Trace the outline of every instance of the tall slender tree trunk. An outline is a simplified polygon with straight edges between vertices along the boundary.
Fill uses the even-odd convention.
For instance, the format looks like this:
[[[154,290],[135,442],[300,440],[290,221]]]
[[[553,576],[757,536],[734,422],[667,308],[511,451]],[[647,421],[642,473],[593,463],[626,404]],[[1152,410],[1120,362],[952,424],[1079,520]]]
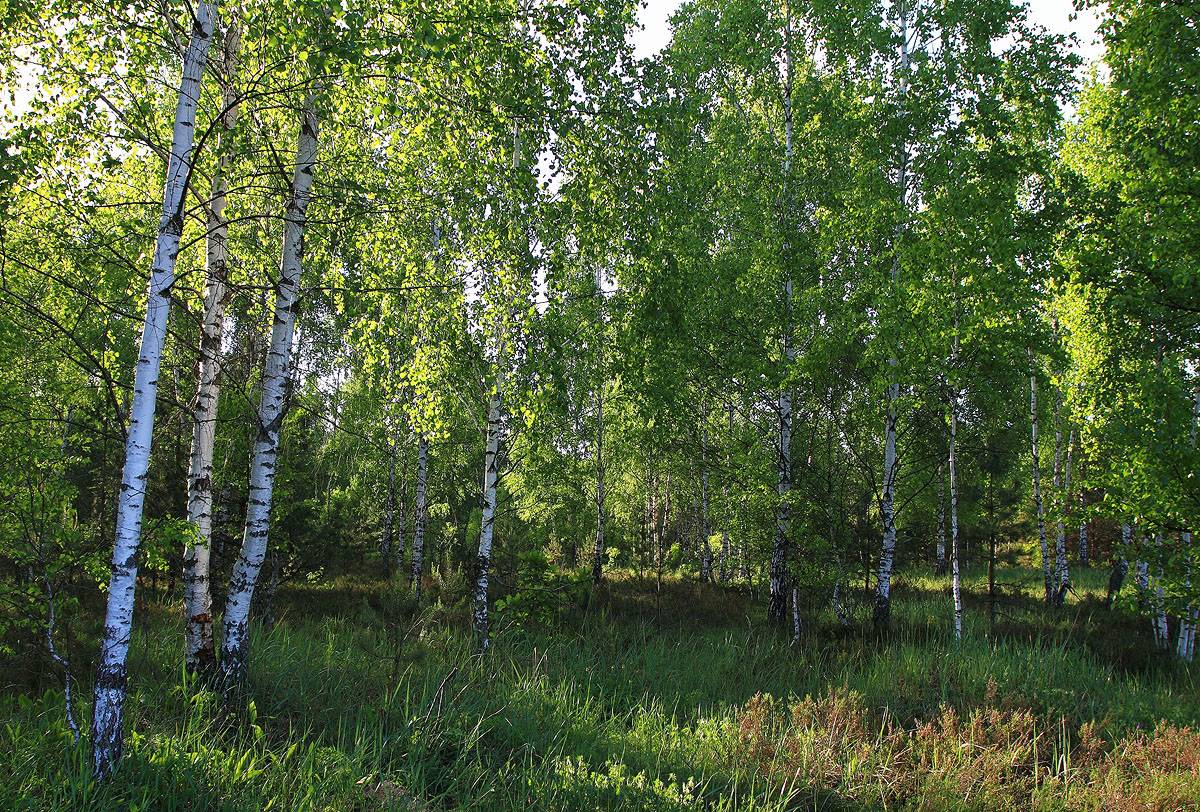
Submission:
[[[168,323],[169,299],[182,232],[185,194],[192,167],[196,110],[201,96],[201,78],[216,18],[216,2],[200,2],[196,7],[189,43],[184,56],[162,207],[148,289],[146,312],[141,334],[117,512],[115,538],[103,635],[95,679],[92,727],[92,770],[97,779],[107,778],[119,762],[123,743],[122,718],[127,689],[126,663],[131,636],[145,486],[151,448],[159,372]]]
[[[1046,533],[1043,501],[1040,482],[1040,463],[1038,441],[1038,407],[1037,398],[1038,388],[1032,350],[1029,350],[1030,370],[1031,471],[1032,489],[1036,512],[1036,519],[1044,581],[1044,599],[1048,605],[1052,600],[1053,590],[1049,554]]]
[[[710,545],[711,528],[709,517],[709,502],[708,453],[706,432],[702,424],[700,432],[701,452],[701,514],[700,518],[701,540],[701,581],[708,583],[712,580],[712,551]]]
[[[1055,497],[1056,531],[1055,552],[1055,566],[1052,590],[1052,603],[1056,606],[1062,606],[1069,586],[1069,575],[1066,558],[1065,517],[1069,495],[1071,458],[1074,434],[1073,429],[1069,432],[1065,463],[1062,462],[1062,437],[1060,416],[1062,401],[1061,390],[1057,396],[1054,410],[1055,440],[1053,475],[1053,486]]]
[[[414,514],[414,528],[411,567],[411,580],[414,597],[419,601],[421,597],[423,573],[423,561],[426,525],[427,521],[427,487],[429,444],[428,438],[422,433],[418,439],[418,446]]]
[[[792,472],[791,446],[792,432],[792,394],[789,383],[784,382],[778,396],[778,410],[779,420],[777,470],[778,475],[776,529],[770,562],[768,619],[782,627],[785,622],[787,607],[787,563],[789,552],[790,508],[789,504]],[[784,233],[782,257],[784,268],[784,306],[783,357],[786,365],[785,378],[789,375],[796,353],[792,340],[793,286],[790,244],[790,178],[793,153],[792,57],[791,48],[791,18],[789,5],[786,10],[784,45],[784,115],[785,149],[781,188],[781,222]]]
[[[222,116],[218,147],[221,152],[213,181],[207,216],[206,259],[206,290],[199,351],[198,387],[193,412],[193,428],[188,475],[187,511],[189,524],[194,534],[185,546],[183,558],[185,633],[185,662],[188,672],[212,676],[216,665],[212,625],[212,606],[210,570],[213,496],[213,461],[226,309],[231,297],[228,281],[228,222],[224,215],[227,201],[229,160],[227,137],[235,127],[238,109],[234,77],[240,38],[237,24],[231,24],[223,37]]]
[[[231,576],[224,617],[221,662],[222,677],[227,690],[239,686],[244,679],[248,655],[248,626],[252,597],[267,551],[270,515],[281,429],[284,418],[302,263],[304,235],[317,151],[317,124],[314,95],[310,92],[302,109],[290,198],[286,208],[280,277],[275,291],[274,320],[263,376],[262,393],[258,411],[257,430],[250,467],[250,480],[245,528],[240,554]]]
[[[596,494],[595,498],[597,522],[592,568],[592,581],[594,586],[599,586],[603,579],[603,569],[606,553],[605,530],[605,495],[603,445],[603,392],[598,388],[596,395],[597,418],[596,437]]]
[[[873,619],[876,630],[885,631],[890,624],[891,595],[890,591],[896,544],[895,503],[895,487],[898,470],[896,447],[897,410],[900,391],[899,383],[895,380],[898,364],[898,352],[894,352],[888,361],[890,381],[887,389],[881,507],[883,534],[879,564]],[[909,64],[907,18],[905,11],[901,8],[901,31],[899,55],[899,94],[902,101],[907,97]],[[902,210],[907,210],[907,199],[909,148],[906,140],[901,144],[897,176]],[[894,240],[891,279],[893,286],[898,286],[900,275],[899,243],[902,232],[901,224],[897,223]]]
[[[1200,616],[1200,608],[1193,602],[1186,607],[1180,620],[1176,653],[1179,658],[1189,662],[1194,658],[1194,643],[1197,621]],[[1185,561],[1185,587],[1191,588],[1192,572],[1190,549],[1192,541],[1192,533],[1184,530],[1181,534],[1181,546]],[[1194,449],[1197,444],[1197,432],[1200,425],[1200,385],[1194,391],[1193,408],[1193,419],[1191,431],[1191,444]]]
[[[963,613],[960,583],[960,573],[958,519],[957,467],[956,452],[958,391],[951,392],[950,417],[949,456],[950,515],[952,591],[953,600],[955,633],[956,640],[962,640],[962,619]],[[956,366],[958,350],[958,334],[953,337],[953,347],[951,355],[952,366]]]
[[[729,448],[726,455],[726,469],[722,484],[722,501],[724,508],[724,524],[722,531],[719,578],[722,584],[731,579],[733,575],[733,564],[731,554],[731,543],[728,530],[732,518],[729,503],[729,491],[728,480],[733,463],[732,456],[733,428],[734,418],[732,400],[728,405],[727,414],[728,418],[727,441]]]
[[[483,508],[477,560],[473,624],[477,644],[483,652],[489,648],[488,614],[489,576],[497,498],[497,486],[499,471],[499,456],[502,428],[501,377],[498,373],[496,386],[489,399],[483,490]]]
[[[945,491],[946,487],[944,469],[939,461],[938,469],[937,522],[936,566],[934,571],[939,575],[943,575],[947,572],[945,507]]]

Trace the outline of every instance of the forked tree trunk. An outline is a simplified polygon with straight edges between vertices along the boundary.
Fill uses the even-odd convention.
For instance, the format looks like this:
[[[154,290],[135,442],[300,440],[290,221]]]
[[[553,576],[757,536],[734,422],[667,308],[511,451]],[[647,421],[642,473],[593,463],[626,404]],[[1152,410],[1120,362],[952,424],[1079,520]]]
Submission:
[[[427,437],[422,433],[418,440],[418,447],[414,515],[414,529],[411,568],[411,580],[414,597],[419,601],[421,597],[422,587],[424,546],[427,517],[427,487],[429,444]]]
[[[212,676],[216,665],[212,625],[212,605],[210,573],[213,496],[213,461],[226,309],[231,297],[228,281],[228,222],[224,215],[227,202],[229,158],[229,146],[225,141],[236,125],[238,108],[236,91],[233,83],[239,46],[239,32],[235,24],[231,24],[223,40],[222,116],[218,147],[221,152],[213,181],[207,216],[206,257],[206,289],[199,350],[198,386],[193,413],[193,433],[189,464],[187,504],[189,525],[194,535],[185,546],[183,558],[185,633],[185,665],[190,673]]]
[[[497,499],[497,488],[502,425],[501,381],[498,374],[496,387],[489,399],[483,489],[483,507],[477,560],[473,623],[475,637],[480,650],[487,651],[489,646],[488,625],[488,603],[490,566]]]
[[[184,199],[192,166],[196,111],[201,93],[201,78],[216,18],[216,2],[200,2],[196,7],[189,44],[184,55],[160,220],[148,289],[146,312],[140,339],[116,521],[116,530],[101,649],[96,669],[92,729],[92,770],[97,779],[107,778],[119,762],[123,745],[122,718],[127,689],[126,663],[132,629],[138,551],[155,412],[158,378],[168,321],[169,299],[182,232]]]
[[[244,680],[248,654],[248,626],[253,594],[267,552],[270,514],[281,430],[285,415],[286,397],[302,265],[303,245],[317,149],[317,122],[314,110],[315,99],[310,92],[302,111],[290,197],[285,214],[283,250],[274,308],[274,322],[263,375],[262,392],[257,419],[257,434],[252,455],[246,521],[241,551],[231,576],[224,617],[221,662],[222,676],[226,689],[236,688]]]

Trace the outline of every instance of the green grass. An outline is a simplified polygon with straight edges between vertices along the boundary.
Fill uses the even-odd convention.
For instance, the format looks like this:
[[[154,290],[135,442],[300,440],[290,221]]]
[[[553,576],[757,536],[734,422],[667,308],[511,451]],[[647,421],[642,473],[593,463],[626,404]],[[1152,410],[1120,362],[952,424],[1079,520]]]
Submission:
[[[152,604],[143,611],[131,654],[127,755],[116,778],[102,787],[88,779],[86,748],[72,745],[57,689],[0,698],[0,807],[7,809],[319,810],[368,809],[743,809],[994,808],[1000,804],[1049,808],[1176,808],[1200,804],[1200,737],[1188,730],[1200,719],[1196,674],[1147,649],[1141,621],[1100,607],[1104,572],[1077,574],[1073,606],[1047,614],[1031,587],[1005,602],[996,640],[989,639],[981,573],[970,573],[966,640],[952,641],[947,580],[912,573],[898,580],[894,633],[884,642],[857,628],[845,630],[815,605],[804,642],[794,647],[762,626],[758,601],[736,590],[669,581],[662,594],[631,577],[616,579],[589,611],[569,614],[551,629],[526,629],[498,620],[492,653],[476,656],[459,607],[435,607],[418,616],[386,584],[346,578],[288,592],[278,627],[255,633],[248,697],[226,712],[216,696],[187,685],[181,670],[182,638],[174,607]]]

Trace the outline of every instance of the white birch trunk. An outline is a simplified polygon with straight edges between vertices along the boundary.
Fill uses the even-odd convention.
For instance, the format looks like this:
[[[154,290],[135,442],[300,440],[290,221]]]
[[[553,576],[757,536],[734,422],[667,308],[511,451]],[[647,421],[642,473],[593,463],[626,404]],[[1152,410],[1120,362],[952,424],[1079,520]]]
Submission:
[[[1163,581],[1163,569],[1160,563],[1155,581],[1152,621],[1156,645],[1161,649],[1169,649],[1169,630],[1167,617],[1165,609],[1165,599]],[[1161,550],[1163,543],[1162,534],[1160,530],[1155,536],[1155,543],[1160,559],[1162,554]]]
[[[246,523],[242,547],[231,577],[224,617],[221,668],[226,687],[231,688],[241,683],[245,675],[248,653],[248,625],[252,597],[267,551],[270,514],[280,435],[283,421],[302,265],[304,234],[317,150],[317,123],[314,111],[315,98],[310,94],[306,99],[302,112],[290,198],[286,209],[280,277],[276,290],[273,327],[263,377],[262,393],[258,413],[258,431],[252,454]]]
[[[955,634],[956,640],[962,641],[962,621],[963,611],[961,594],[959,536],[958,529],[958,506],[956,444],[957,432],[957,412],[958,394],[955,390],[951,395],[950,415],[949,460],[951,563]],[[958,338],[956,334],[953,340],[952,365],[956,364],[958,349]]]
[[[800,641],[802,629],[801,618],[798,599],[798,589],[794,586],[791,591],[792,625],[792,634],[791,641],[792,645],[797,645]]]
[[[206,258],[206,290],[199,351],[198,385],[193,414],[193,432],[188,475],[188,521],[195,535],[185,546],[183,558],[184,567],[185,665],[191,673],[212,674],[216,664],[212,625],[210,570],[213,495],[213,460],[222,358],[221,353],[226,309],[231,297],[228,281],[228,223],[224,215],[227,202],[229,154],[225,143],[214,177],[207,215]],[[222,127],[218,148],[235,127],[238,111],[236,90],[233,83],[239,46],[239,30],[232,24],[225,35],[223,44]]]
[[[1040,483],[1040,465],[1038,439],[1038,422],[1037,383],[1036,374],[1033,368],[1033,354],[1031,349],[1029,356],[1031,369],[1030,380],[1031,461],[1031,471],[1032,489],[1036,511],[1036,517],[1044,582],[1044,599],[1049,604],[1052,599],[1052,579],[1044,516],[1044,507]]]
[[[790,519],[789,495],[791,488],[792,465],[791,454],[792,419],[792,393],[786,384],[781,388],[778,398],[779,425],[777,467],[778,475],[776,529],[769,569],[769,620],[782,626],[785,622],[787,599],[786,590]],[[790,264],[790,250],[789,219],[785,211],[790,204],[790,177],[793,148],[791,22],[789,6],[785,22],[784,51],[784,115],[785,149],[781,188],[782,225],[784,232],[782,257],[784,268],[784,307],[783,356],[789,373],[795,357],[795,350],[792,344],[792,315],[793,283]]]
[[[427,519],[426,510],[429,443],[426,435],[420,434],[418,441],[418,447],[414,515],[414,529],[411,568],[411,582],[414,596],[419,601],[421,596],[423,573],[424,539]]]
[[[709,518],[708,460],[706,436],[705,431],[702,425],[701,430],[701,581],[708,582],[712,580],[712,553],[710,545],[711,528]]]
[[[474,631],[479,648],[486,652],[489,646],[488,627],[488,596],[490,563],[493,541],[493,533],[497,499],[497,483],[499,471],[499,455],[502,427],[501,381],[498,374],[496,387],[489,399],[483,490],[483,507],[477,563],[477,574],[474,598]]]
[[[598,389],[596,396],[597,417],[596,438],[596,493],[595,500],[597,524],[592,566],[592,579],[593,585],[599,586],[603,579],[603,568],[606,554],[605,529],[605,495],[603,445],[603,393]]]
[[[1069,433],[1065,462],[1062,459],[1061,447],[1062,439],[1060,416],[1062,396],[1059,391],[1054,410],[1055,436],[1055,446],[1053,476],[1053,486],[1055,494],[1056,533],[1055,548],[1055,564],[1052,591],[1052,601],[1055,606],[1062,606],[1069,586],[1069,576],[1066,557],[1065,518],[1070,488],[1070,472],[1072,449],[1074,435],[1073,428]]]
[[[182,231],[184,197],[192,166],[196,111],[201,95],[201,78],[216,18],[215,2],[202,2],[197,5],[189,43],[184,56],[160,218],[135,375],[121,486],[118,501],[115,538],[103,635],[95,680],[92,728],[93,774],[99,780],[109,776],[119,761],[123,744],[122,719],[127,680],[126,663],[131,636],[145,486],[151,448],[159,370],[167,330],[169,298]]]
[[[898,381],[892,380],[887,389],[887,405],[885,423],[884,458],[882,475],[883,487],[881,502],[883,529],[873,620],[875,627],[880,630],[886,629],[890,622],[890,589],[894,563],[896,540],[895,511],[895,488],[898,460],[896,450],[897,409],[900,389]],[[898,80],[901,103],[906,99],[909,65],[907,17],[902,8]],[[901,144],[898,169],[901,208],[907,208],[908,162],[908,145],[906,141]],[[895,234],[891,279],[894,286],[898,284],[900,275],[899,240],[902,229],[898,222]],[[899,359],[894,355],[888,360],[889,374],[894,378]]]
[[[945,508],[945,481],[944,468],[939,461],[938,468],[937,519],[936,574],[944,575],[947,570]]]
[[[1194,641],[1198,611],[1194,603],[1189,603],[1180,620],[1176,653],[1178,657],[1189,662],[1193,659]],[[1181,544],[1185,562],[1185,586],[1190,592],[1192,573],[1190,550],[1193,535],[1190,531],[1183,531],[1181,535]],[[1193,419],[1191,431],[1191,444],[1194,450],[1197,444],[1197,433],[1200,422],[1200,386],[1194,392],[1193,407]]]

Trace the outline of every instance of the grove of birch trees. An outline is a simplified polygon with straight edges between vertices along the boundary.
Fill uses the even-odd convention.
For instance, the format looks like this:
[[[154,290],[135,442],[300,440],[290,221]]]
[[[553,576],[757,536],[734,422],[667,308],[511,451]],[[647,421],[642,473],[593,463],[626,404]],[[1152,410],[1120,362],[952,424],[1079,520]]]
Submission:
[[[761,610],[753,632],[808,646],[823,616],[886,645],[904,607],[906,570],[947,577],[942,623],[956,638],[997,634],[1007,572],[1028,566],[1047,615],[1072,611],[1078,568],[1104,568],[1112,611],[1130,611],[1163,657],[1192,662],[1200,610],[1200,449],[1200,12],[1194,4],[1117,0],[1097,4],[1104,58],[1086,65],[1070,38],[1048,32],[1015,0],[686,0],[673,16],[671,42],[651,57],[634,51],[639,5],[631,0],[204,0],[194,2],[0,2],[0,656],[45,660],[66,688],[66,713],[100,780],[117,770],[128,730],[129,650],[150,595],[175,607],[184,673],[234,704],[245,698],[256,630],[276,623],[276,591],[335,574],[389,580],[416,605],[460,599],[477,650],[487,655],[504,624],[546,618],[557,600],[597,609],[615,577],[697,581],[744,594]],[[70,658],[68,639],[103,617],[88,668]],[[961,580],[968,568],[987,568],[986,603],[964,602]]]

